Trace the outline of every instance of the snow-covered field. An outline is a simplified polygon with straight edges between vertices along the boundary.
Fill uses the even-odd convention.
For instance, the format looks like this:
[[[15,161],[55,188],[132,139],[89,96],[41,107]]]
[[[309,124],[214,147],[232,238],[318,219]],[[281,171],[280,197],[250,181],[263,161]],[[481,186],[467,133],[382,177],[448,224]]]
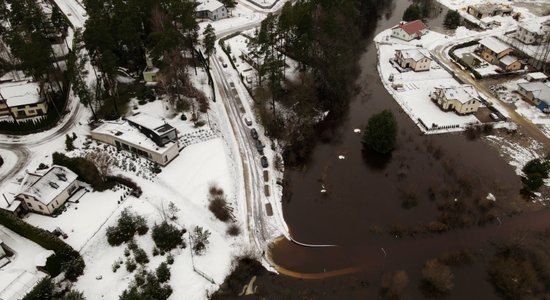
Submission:
[[[439,133],[464,130],[467,125],[479,123],[479,121],[474,115],[460,116],[453,112],[444,112],[434,103],[430,100],[429,95],[436,86],[459,86],[460,84],[441,66],[436,61],[432,61],[432,67],[429,71],[421,72],[416,72],[412,71],[401,73],[390,63],[390,59],[395,56],[395,51],[401,49],[410,49],[419,46],[433,44],[433,41],[440,39],[444,36],[435,32],[431,32],[427,35],[422,37],[420,41],[416,40],[409,42],[402,41],[391,37],[391,28],[382,32],[373,39],[377,42],[379,57],[379,62],[378,69],[383,83],[388,91],[423,132],[428,133]],[[420,124],[419,119],[430,128],[435,123],[438,127],[453,126],[458,126],[457,128],[433,130],[429,131]],[[388,79],[392,73],[394,77],[393,84],[402,84],[404,90],[396,90],[392,87],[392,83]]]

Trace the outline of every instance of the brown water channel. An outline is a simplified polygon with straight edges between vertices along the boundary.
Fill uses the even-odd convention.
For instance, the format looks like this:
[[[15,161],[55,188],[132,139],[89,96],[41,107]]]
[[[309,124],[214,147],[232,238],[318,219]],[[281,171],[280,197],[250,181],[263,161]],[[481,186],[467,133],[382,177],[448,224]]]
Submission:
[[[439,252],[467,247],[482,247],[486,241],[496,236],[508,236],[517,228],[540,228],[548,225],[541,213],[510,218],[505,216],[516,203],[524,202],[519,195],[520,181],[512,169],[493,148],[481,140],[470,140],[461,134],[436,135],[428,136],[422,135],[417,127],[388,93],[380,81],[376,67],[377,57],[375,44],[369,43],[359,62],[362,71],[358,79],[359,93],[351,102],[349,112],[341,126],[332,133],[330,142],[317,145],[305,170],[289,170],[286,175],[290,185],[285,191],[287,197],[283,205],[285,219],[295,240],[306,244],[339,245],[332,248],[316,248],[304,247],[283,239],[274,244],[271,252],[272,258],[282,268],[302,274],[328,273],[336,275],[359,271],[406,268],[412,265],[420,265],[428,258],[436,256]],[[456,186],[458,180],[468,183],[460,188],[473,190],[471,198],[484,197],[490,192],[496,196],[503,227],[493,223],[482,228],[475,227],[435,236],[397,239],[386,233],[372,233],[391,224],[426,224],[436,219],[439,213],[435,203],[443,200],[447,186]],[[388,159],[362,153],[361,134],[353,132],[355,128],[363,129],[369,117],[385,108],[393,111],[399,123],[398,147]],[[411,2],[404,0],[396,0],[377,25],[377,33],[398,23],[405,9]],[[419,205],[408,210],[401,207],[405,195],[414,195]],[[432,28],[440,29],[445,9],[439,15],[437,7],[430,24]],[[436,202],[430,196],[429,189],[438,191]],[[328,193],[320,193],[324,187]],[[346,159],[338,159],[341,154]]]

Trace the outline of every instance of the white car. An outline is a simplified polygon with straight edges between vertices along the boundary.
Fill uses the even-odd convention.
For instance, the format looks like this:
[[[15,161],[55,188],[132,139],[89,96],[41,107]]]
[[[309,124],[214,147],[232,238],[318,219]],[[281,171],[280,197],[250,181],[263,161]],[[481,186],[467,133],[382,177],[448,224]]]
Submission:
[[[252,125],[252,121],[247,117],[244,117],[244,121],[247,126],[251,126]]]

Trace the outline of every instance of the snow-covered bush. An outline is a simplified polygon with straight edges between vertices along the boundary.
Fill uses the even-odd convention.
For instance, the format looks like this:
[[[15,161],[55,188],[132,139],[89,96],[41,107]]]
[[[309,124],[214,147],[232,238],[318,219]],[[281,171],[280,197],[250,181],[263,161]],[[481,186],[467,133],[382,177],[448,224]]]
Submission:
[[[152,237],[154,241],[157,248],[161,251],[169,251],[175,248],[179,245],[186,246],[182,238],[182,234],[186,231],[182,231],[165,221],[160,224],[154,226],[152,230]]]
[[[122,211],[116,226],[111,226],[107,228],[107,234],[106,232],[108,243],[112,246],[117,246],[123,243],[131,241],[136,233],[138,233],[141,235],[145,234],[148,230],[145,219],[143,217],[136,215],[132,213],[127,209]]]

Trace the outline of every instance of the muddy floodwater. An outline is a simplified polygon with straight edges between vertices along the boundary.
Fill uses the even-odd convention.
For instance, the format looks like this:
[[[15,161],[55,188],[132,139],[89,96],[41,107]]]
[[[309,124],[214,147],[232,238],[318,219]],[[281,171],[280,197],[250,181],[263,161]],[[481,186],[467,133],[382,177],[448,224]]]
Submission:
[[[514,229],[512,223],[495,231],[495,221],[480,229],[476,226],[437,236],[406,238],[396,238],[383,230],[393,224],[427,224],[437,219],[439,213],[436,202],[452,196],[446,189],[458,190],[470,199],[483,198],[490,192],[497,198],[497,220],[513,220],[507,216],[522,200],[519,194],[521,183],[514,171],[499,155],[497,151],[481,139],[471,140],[460,134],[422,136],[416,126],[387,92],[380,81],[377,70],[377,55],[374,43],[369,42],[359,62],[362,71],[357,82],[360,91],[350,104],[349,112],[339,128],[335,129],[329,142],[319,143],[314,150],[311,160],[303,170],[288,170],[286,176],[289,183],[283,205],[285,219],[295,240],[301,243],[338,247],[304,247],[283,239],[274,244],[271,251],[272,259],[283,268],[299,273],[317,274],[326,273],[342,274],[361,272],[374,274],[386,270],[419,269],[425,260],[441,252],[462,247],[482,247],[498,230],[498,235],[511,235]],[[385,109],[393,111],[399,123],[398,147],[389,158],[362,152],[361,135],[356,129],[362,130],[370,116]],[[472,294],[468,287],[478,281],[476,295],[486,299],[496,297],[481,266],[456,271],[456,288],[450,298],[461,299]],[[395,0],[378,22],[375,34],[398,23],[410,1]],[[446,10],[435,4],[429,22],[431,28],[440,31]],[[414,199],[415,205],[405,208],[404,202],[406,198]],[[513,222],[528,222],[529,217],[520,218]],[[544,224],[532,224],[535,228]]]

